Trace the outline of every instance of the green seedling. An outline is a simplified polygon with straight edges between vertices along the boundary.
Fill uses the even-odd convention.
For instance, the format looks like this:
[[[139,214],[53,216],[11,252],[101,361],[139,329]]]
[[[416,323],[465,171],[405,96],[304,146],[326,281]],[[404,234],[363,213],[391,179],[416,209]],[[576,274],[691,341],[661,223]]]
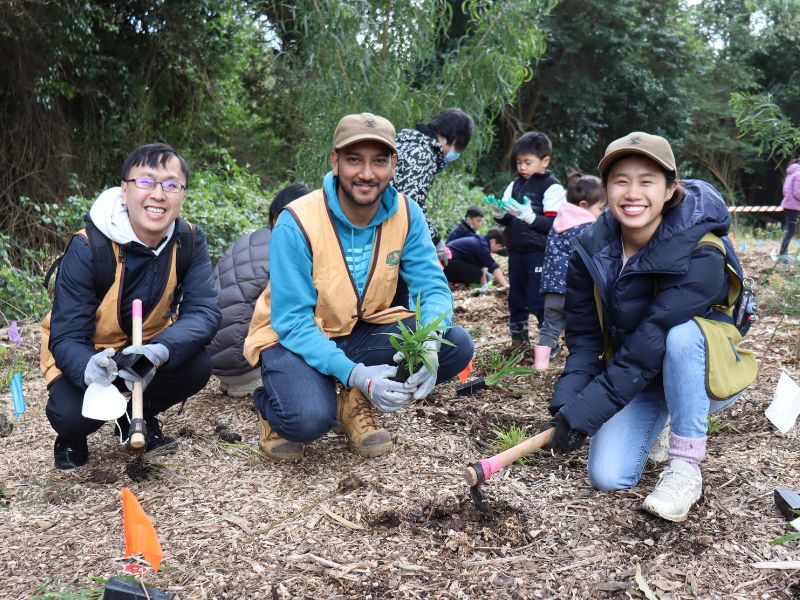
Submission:
[[[792,533],[782,536],[770,541],[769,544],[773,545],[777,545],[782,544],[786,542],[800,540],[800,531],[796,531]]]
[[[444,312],[427,325],[423,325],[421,319],[421,304],[419,294],[416,301],[415,322],[415,330],[408,328],[402,321],[397,321],[398,332],[382,333],[389,336],[389,341],[394,348],[403,355],[404,362],[398,369],[397,380],[404,380],[401,374],[401,368],[405,366],[408,372],[407,376],[415,372],[421,364],[432,372],[435,370],[429,356],[429,352],[424,346],[425,341],[438,340],[445,345],[454,346],[456,345],[440,336],[440,332],[450,327],[440,325],[447,315],[448,311]]]
[[[491,425],[490,428],[497,440],[496,447],[497,452],[501,452],[517,445],[528,438],[527,426],[520,427],[512,423],[507,430],[495,425]],[[533,458],[530,455],[521,457],[514,464],[526,465],[531,464]],[[534,454],[542,452],[541,449],[537,449]]]
[[[708,415],[708,428],[707,432],[709,436],[714,436],[729,432],[728,426],[723,424],[715,415]]]
[[[481,354],[477,359],[477,368],[483,373],[489,374],[498,371],[506,360],[506,357],[502,350],[495,350]]]
[[[485,382],[487,386],[497,385],[506,378],[533,374],[534,370],[528,367],[523,367],[518,365],[523,356],[521,352],[513,355],[502,363],[496,371],[485,377]]]

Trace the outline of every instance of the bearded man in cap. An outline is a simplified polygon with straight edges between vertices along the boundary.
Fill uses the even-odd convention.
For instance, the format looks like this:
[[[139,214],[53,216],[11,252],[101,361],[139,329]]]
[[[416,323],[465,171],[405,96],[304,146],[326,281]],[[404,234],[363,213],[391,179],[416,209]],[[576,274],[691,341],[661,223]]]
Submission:
[[[323,187],[291,203],[280,215],[270,241],[271,282],[257,302],[243,352],[253,366],[260,365],[263,385],[253,393],[261,424],[260,447],[267,455],[279,460],[300,460],[304,444],[317,440],[334,427],[345,432],[351,449],[360,456],[377,457],[392,451],[392,437],[380,427],[375,411],[393,412],[412,400],[426,397],[438,383],[448,380],[466,367],[473,354],[473,341],[463,328],[451,325],[453,301],[420,207],[390,185],[397,162],[394,127],[386,118],[368,113],[345,115],[335,130],[330,158],[331,170],[323,179]],[[391,304],[399,277],[408,284],[412,298],[418,298],[423,326],[443,316],[437,338],[425,342],[429,366],[422,366],[403,383],[395,381],[398,357],[386,334],[397,332],[399,319],[412,330],[416,325],[413,311]]]

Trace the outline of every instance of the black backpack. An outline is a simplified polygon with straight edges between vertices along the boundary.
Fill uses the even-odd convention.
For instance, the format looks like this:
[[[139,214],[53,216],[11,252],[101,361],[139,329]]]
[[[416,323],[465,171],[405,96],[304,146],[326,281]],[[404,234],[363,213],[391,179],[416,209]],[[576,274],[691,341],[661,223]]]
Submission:
[[[111,241],[101,232],[87,216],[85,230],[92,251],[95,277],[95,290],[96,298],[101,302],[114,282],[117,260],[123,260],[122,249],[119,257],[115,257]],[[176,243],[177,247],[176,268],[178,287],[174,295],[177,302],[181,298],[180,285],[191,263],[195,242],[195,230],[193,226],[179,216],[175,221]],[[48,289],[51,276],[59,267],[64,253],[53,261],[44,278],[44,288]]]

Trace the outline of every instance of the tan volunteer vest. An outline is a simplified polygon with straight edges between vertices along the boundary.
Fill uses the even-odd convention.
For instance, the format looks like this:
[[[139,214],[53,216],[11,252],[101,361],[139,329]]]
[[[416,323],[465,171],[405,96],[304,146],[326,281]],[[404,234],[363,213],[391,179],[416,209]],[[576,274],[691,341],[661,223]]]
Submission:
[[[399,274],[401,253],[409,230],[409,207],[405,197],[399,193],[397,211],[377,228],[373,242],[372,254],[363,296],[359,299],[356,285],[347,266],[344,249],[335,227],[333,215],[329,208],[323,190],[317,190],[289,204],[287,208],[293,215],[305,237],[312,254],[312,276],[318,296],[313,318],[317,326],[329,339],[349,334],[359,320],[377,324],[391,323],[415,314],[404,307],[392,307],[391,302],[395,294]],[[244,355],[251,365],[258,366],[261,351],[278,343],[278,336],[271,325],[270,283],[258,299],[244,346]]]
[[[111,347],[118,351],[129,345],[129,335],[122,329],[120,316],[121,288],[124,271],[124,251],[117,243],[112,241],[113,252],[117,260],[114,282],[101,302],[96,312],[93,340],[96,351]],[[166,284],[156,305],[144,316],[143,327],[143,342],[145,343],[172,324],[172,316],[170,312],[170,305],[177,283],[176,261],[177,255],[177,244],[172,245],[170,260],[170,269]],[[56,367],[55,360],[49,349],[51,311],[40,324],[41,343],[40,352],[40,369],[46,380],[48,387],[62,372]],[[88,241],[85,229],[77,233]]]

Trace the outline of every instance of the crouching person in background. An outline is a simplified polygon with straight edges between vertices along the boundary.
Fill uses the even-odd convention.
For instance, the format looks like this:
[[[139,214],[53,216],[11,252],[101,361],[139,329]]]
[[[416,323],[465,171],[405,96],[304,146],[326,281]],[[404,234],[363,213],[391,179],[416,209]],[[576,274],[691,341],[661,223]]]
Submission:
[[[392,438],[380,425],[375,411],[394,412],[413,399],[425,398],[437,384],[452,378],[466,367],[473,354],[473,341],[462,327],[450,327],[453,301],[420,207],[390,185],[397,161],[394,126],[383,117],[366,113],[344,116],[335,131],[330,161],[332,169],[323,180],[323,188],[293,202],[279,217],[270,241],[271,281],[256,306],[245,345],[245,355],[253,366],[260,364],[264,387],[256,389],[253,399],[260,415],[262,451],[275,459],[300,460],[304,445],[317,439],[340,424],[354,452],[362,456],[377,457],[392,451]],[[400,277],[420,304],[422,325],[432,324],[443,314],[440,334],[424,343],[429,365],[421,367],[403,383],[391,379],[396,375],[395,350],[386,334],[397,331],[400,318],[411,330],[416,326],[412,311],[391,303]],[[344,387],[337,395],[337,381]]]
[[[279,214],[290,202],[311,192],[302,184],[293,184],[278,192],[269,209],[269,226],[242,236],[224,253],[214,271],[214,278],[219,295],[222,318],[218,331],[209,346],[213,367],[213,373],[220,381],[220,390],[231,397],[242,397],[250,394],[261,385],[260,369],[249,364],[243,354],[243,345],[257,300],[266,287],[270,277],[269,252],[270,236]]]
[[[88,226],[74,236],[60,262],[52,309],[41,324],[41,370],[47,381],[49,397],[45,413],[57,435],[54,446],[55,467],[62,470],[82,466],[88,461],[87,436],[102,427],[103,421],[82,417],[83,394],[91,383],[116,385],[121,391],[134,380],[142,381],[147,450],[176,442],[163,435],[157,415],[201,390],[211,377],[211,359],[205,347],[216,332],[220,316],[207,245],[202,229],[179,218],[190,177],[186,161],[169,145],[158,143],[141,146],[125,158],[119,186],[104,191],[91,207]],[[153,365],[145,376],[118,370],[113,356],[119,352],[142,355]],[[143,345],[132,345],[132,300],[142,300],[143,326]],[[122,435],[127,437],[128,421],[119,418]]]

